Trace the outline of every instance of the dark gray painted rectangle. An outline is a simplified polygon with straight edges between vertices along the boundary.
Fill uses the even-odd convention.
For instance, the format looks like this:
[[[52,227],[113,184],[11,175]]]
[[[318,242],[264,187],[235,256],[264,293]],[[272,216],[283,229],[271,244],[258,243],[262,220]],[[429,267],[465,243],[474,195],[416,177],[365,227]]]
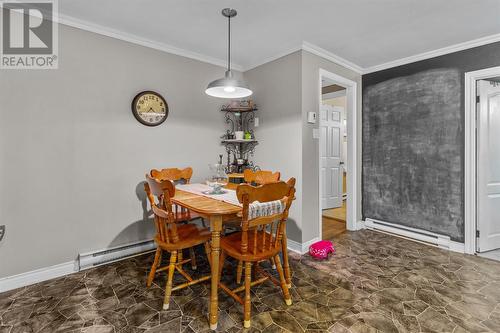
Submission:
[[[444,155],[457,162],[459,170],[457,174],[454,163],[452,172],[442,171],[435,185],[441,189],[437,191],[439,202],[428,206],[421,203],[433,201],[425,195],[415,195],[415,191],[430,193],[427,189],[427,179],[421,186],[422,190],[417,189],[408,183],[392,183],[394,188],[380,180],[382,176],[389,180],[397,169],[381,166],[377,170],[379,178],[374,180],[367,172],[366,162],[380,157],[372,155],[386,152],[370,148],[372,141],[382,142],[395,130],[390,126],[383,126],[376,131],[363,132],[363,173],[362,182],[363,218],[369,217],[433,231],[437,230],[450,236],[453,240],[463,242],[464,198],[464,134],[462,128],[457,134],[455,144],[449,142],[449,150]],[[363,91],[363,129],[372,128],[377,117],[369,117],[374,108],[367,110],[366,92],[372,87],[381,83],[391,82],[387,85],[397,85],[406,80],[413,80],[416,85],[416,75],[434,70],[453,69],[458,71],[460,80],[458,95],[460,104],[459,108],[445,108],[454,124],[457,118],[462,126],[464,122],[464,73],[500,65],[500,42],[497,42],[404,65],[364,75],[362,79]],[[428,145],[428,151],[440,151],[441,141],[434,141],[422,135],[419,139],[411,135],[412,140],[408,141],[403,130],[397,134],[404,143],[414,145],[418,142]],[[436,130],[439,126],[425,117],[417,121],[413,118],[398,120],[402,126],[409,126],[410,121],[419,128],[432,125],[431,129]],[[417,159],[417,163],[406,171],[418,175],[426,174],[428,167],[425,157],[424,160]],[[405,101],[413,103],[411,98],[402,91],[392,93],[401,94],[400,98],[388,95],[403,106]],[[407,197],[402,198],[398,195],[387,196],[374,201],[385,191],[408,193]],[[440,122],[446,135],[454,128],[447,126],[445,119],[437,118],[433,121]],[[436,87],[433,92],[427,91],[429,100],[442,94],[441,88]],[[458,197],[456,192],[446,192],[445,188],[456,189],[457,183],[460,183],[462,196]],[[386,158],[404,159],[390,153]],[[385,98],[385,91],[379,90],[381,100]],[[394,209],[385,210],[382,208],[394,205]],[[421,104],[412,104],[417,110]],[[409,209],[402,209],[403,205],[407,205]],[[461,212],[457,215],[458,207],[461,207]],[[433,217],[437,212],[441,218]],[[399,172],[406,172],[401,167]],[[378,206],[381,202],[385,206]],[[401,81],[397,78],[406,78]],[[449,208],[445,203],[450,204]]]
[[[366,217],[397,223],[450,236],[454,239],[461,239],[463,234],[463,219],[461,149],[462,126],[460,114],[461,100],[461,82],[460,71],[456,69],[433,69],[415,74],[396,78],[373,85],[365,89],[363,97],[363,212]]]

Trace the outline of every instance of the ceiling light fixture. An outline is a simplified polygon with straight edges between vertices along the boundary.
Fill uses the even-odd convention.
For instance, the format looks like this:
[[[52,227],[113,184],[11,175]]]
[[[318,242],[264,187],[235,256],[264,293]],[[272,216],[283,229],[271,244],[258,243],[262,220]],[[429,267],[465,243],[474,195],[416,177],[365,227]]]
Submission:
[[[252,95],[252,91],[245,81],[235,78],[231,70],[231,18],[236,16],[238,12],[234,9],[226,8],[222,10],[222,15],[228,18],[228,55],[227,70],[224,77],[213,81],[209,83],[205,91],[206,94],[214,97],[223,98],[243,98]]]

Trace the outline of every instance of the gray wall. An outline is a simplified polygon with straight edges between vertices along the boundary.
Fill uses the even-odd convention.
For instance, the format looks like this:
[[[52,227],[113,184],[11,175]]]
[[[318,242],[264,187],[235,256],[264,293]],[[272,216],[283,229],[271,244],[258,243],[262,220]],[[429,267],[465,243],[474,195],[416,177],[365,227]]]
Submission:
[[[323,69],[351,80],[357,82],[358,86],[357,96],[358,114],[358,125],[360,125],[361,111],[361,75],[344,67],[320,57],[306,51],[302,51],[302,184],[303,205],[302,210],[302,224],[303,228],[302,241],[307,242],[319,236],[319,144],[319,139],[313,139],[313,128],[319,128],[319,122],[312,124],[307,123],[307,112],[319,112],[319,68]],[[358,133],[358,159],[360,159],[361,145],[361,133]],[[356,176],[360,185],[361,175],[360,171]],[[360,186],[355,190],[360,193]],[[362,210],[359,206],[358,210]]]
[[[208,163],[217,161],[217,154],[224,152],[219,143],[219,137],[224,131],[223,117],[218,110],[221,101],[207,96],[203,93],[207,83],[223,74],[223,68],[142,47],[136,45],[60,25],[60,61],[58,70],[20,71],[15,70],[3,71],[0,75],[0,222],[7,225],[6,236],[0,246],[0,277],[11,275],[74,260],[79,252],[98,249],[152,237],[152,224],[144,219],[141,184],[144,174],[152,167],[193,166],[195,180],[203,180],[208,174]],[[131,114],[130,103],[135,94],[146,89],[156,90],[164,96],[169,104],[170,114],[166,122],[159,127],[151,128],[139,124]]]
[[[255,100],[259,104],[262,123],[258,135],[264,144],[256,149],[256,159],[266,169],[274,169],[283,171],[283,179],[292,176],[297,178],[297,199],[294,203],[291,216],[292,220],[288,227],[288,237],[302,244],[319,236],[319,140],[313,139],[312,134],[313,127],[318,128],[318,124],[312,125],[307,123],[307,111],[319,112],[319,69],[321,68],[355,81],[359,84],[358,95],[358,106],[361,101],[361,75],[336,64],[305,51],[299,51],[243,73],[255,90]]]
[[[500,43],[494,43],[369,74],[363,75],[363,216],[423,229],[447,235],[456,241],[464,241],[464,73],[467,72],[500,65]],[[435,77],[425,84],[425,78],[436,73],[449,73],[444,81]]]
[[[290,213],[290,218],[287,224],[287,237],[300,243],[302,241],[301,210],[303,201],[302,194],[302,179],[301,174],[302,167],[301,134],[302,130],[301,121],[301,52],[299,51],[255,68],[244,73],[245,77],[254,90],[254,100],[258,104],[260,124],[257,134],[257,138],[260,142],[256,149],[255,158],[256,163],[263,169],[270,170],[280,170],[282,180],[287,180],[291,177],[297,178],[296,191],[296,199],[293,204]]]

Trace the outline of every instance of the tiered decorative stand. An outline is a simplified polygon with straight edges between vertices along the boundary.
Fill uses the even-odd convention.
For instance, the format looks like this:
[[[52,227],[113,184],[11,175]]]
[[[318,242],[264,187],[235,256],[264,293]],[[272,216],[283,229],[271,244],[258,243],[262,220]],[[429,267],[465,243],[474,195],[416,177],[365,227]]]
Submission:
[[[253,126],[255,118],[255,112],[258,110],[255,105],[245,108],[241,107],[234,108],[225,106],[221,108],[221,112],[225,112],[225,122],[231,126],[222,137],[221,144],[225,146],[226,151],[228,155],[227,160],[226,170],[228,174],[234,174],[235,178],[242,177],[241,173],[246,169],[254,169],[258,168],[249,159],[253,154],[258,142],[255,138],[254,133]],[[235,139],[233,134],[237,131],[242,131],[245,133],[250,133],[251,138],[243,139]],[[231,161],[231,157],[233,157],[233,161]]]

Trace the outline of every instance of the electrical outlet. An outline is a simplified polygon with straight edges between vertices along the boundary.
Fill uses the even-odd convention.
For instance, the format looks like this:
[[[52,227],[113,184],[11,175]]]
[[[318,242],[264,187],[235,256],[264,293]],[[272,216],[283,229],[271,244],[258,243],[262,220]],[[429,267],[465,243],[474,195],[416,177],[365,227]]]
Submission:
[[[1,242],[5,234],[5,225],[0,225],[0,240]]]

